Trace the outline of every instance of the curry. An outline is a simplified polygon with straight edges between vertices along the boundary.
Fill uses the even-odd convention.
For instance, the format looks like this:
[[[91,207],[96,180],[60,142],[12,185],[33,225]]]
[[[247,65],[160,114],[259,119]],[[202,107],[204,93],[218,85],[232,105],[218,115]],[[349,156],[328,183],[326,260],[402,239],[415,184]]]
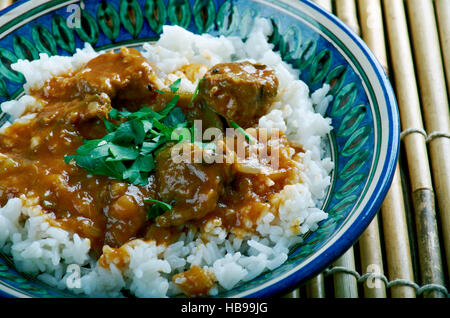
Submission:
[[[233,160],[220,163],[207,163],[175,162],[171,155],[175,143],[168,143],[155,154],[154,169],[144,184],[132,184],[106,176],[91,174],[73,161],[66,162],[65,157],[74,154],[85,141],[103,137],[109,132],[105,122],[112,110],[135,112],[145,106],[156,112],[161,111],[175,95],[172,91],[161,92],[156,66],[150,64],[137,50],[122,48],[120,52],[108,52],[93,59],[81,69],[48,80],[43,87],[30,93],[44,105],[38,112],[29,114],[29,120],[15,122],[0,135],[0,205],[4,205],[11,198],[22,195],[37,198],[42,209],[52,217],[55,225],[90,239],[92,250],[99,256],[107,249],[100,263],[108,264],[106,255],[114,255],[123,244],[137,238],[155,241],[159,244],[170,244],[184,231],[183,226],[188,225],[201,229],[212,223],[221,225],[237,235],[254,231],[255,221],[269,209],[272,195],[280,191],[296,173],[297,165],[292,158],[302,150],[291,145],[281,133],[273,144],[261,140],[259,130],[251,127],[268,111],[277,95],[277,81],[274,71],[264,65],[246,62],[221,64],[210,69],[200,82],[197,96],[182,92],[178,94],[177,105],[189,121],[202,120],[204,128],[215,127],[224,130],[231,121],[241,125],[257,146],[264,146],[279,156],[279,166],[274,171],[263,162],[257,162],[257,166],[245,164],[246,160],[250,161],[251,142],[245,140],[244,165]],[[201,276],[206,283],[198,286],[191,284],[186,288],[191,294],[204,293],[205,286],[211,285],[212,279],[195,267],[184,274],[183,285]],[[153,218],[148,217],[148,209],[155,204],[153,200],[168,202],[173,208]],[[223,137],[222,145],[237,144],[238,137]],[[190,149],[191,153],[207,151],[192,142]],[[180,70],[192,78],[192,70],[185,66]]]

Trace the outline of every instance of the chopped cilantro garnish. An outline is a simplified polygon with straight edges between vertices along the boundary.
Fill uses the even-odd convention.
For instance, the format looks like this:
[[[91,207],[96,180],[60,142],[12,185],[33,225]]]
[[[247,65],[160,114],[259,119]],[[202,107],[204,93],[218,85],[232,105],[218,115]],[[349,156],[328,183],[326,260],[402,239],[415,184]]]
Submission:
[[[75,161],[77,165],[87,170],[90,174],[107,176],[137,185],[147,185],[150,173],[155,169],[154,155],[170,141],[174,130],[188,126],[185,116],[180,108],[176,107],[180,95],[174,95],[163,110],[156,112],[145,106],[136,112],[122,111],[113,108],[109,114],[109,120],[103,120],[108,133],[102,139],[85,140],[83,145],[77,149],[76,154],[65,157],[65,162]],[[179,79],[171,85],[171,90],[175,93],[178,89]],[[122,123],[116,124],[117,120]]]
[[[189,141],[208,149],[214,149],[215,143],[204,143],[200,140],[196,140],[196,129],[186,121],[186,117],[181,109],[177,106],[180,96],[176,94],[181,82],[181,78],[172,83],[169,87],[174,96],[161,111],[157,112],[145,106],[135,112],[112,109],[104,121],[107,133],[102,139],[87,140],[77,149],[76,154],[65,156],[64,160],[67,164],[73,160],[77,165],[85,169],[92,175],[100,175],[109,177],[136,185],[147,185],[150,174],[155,168],[154,156],[169,142],[176,142]],[[153,203],[148,210],[147,216],[150,220],[173,208],[170,204],[154,199],[147,199],[144,201]],[[179,128],[188,128],[191,133],[191,140],[187,140],[183,133],[177,133]],[[190,105],[198,94],[198,85],[190,102]],[[162,91],[154,90],[159,93],[166,93]],[[175,140],[171,139],[175,135]]]
[[[181,78],[178,78],[177,80],[170,85],[169,86],[169,90],[170,88],[171,92],[175,94],[178,90],[181,83]],[[162,94],[166,93],[166,91],[158,90],[159,89],[154,89],[155,92]]]
[[[145,202],[151,202],[155,203],[151,206],[147,212],[147,218],[150,219],[154,219],[165,212],[169,210],[172,210],[172,206],[169,204],[162,201],[157,200],[153,199],[146,199]]]
[[[148,202],[152,202],[161,206],[161,207],[167,211],[167,210],[171,210],[172,208],[173,207],[169,204],[162,201],[157,200],[153,199],[146,199],[143,201]]]
[[[188,109],[192,105],[199,92],[199,89],[200,83],[202,80],[201,78],[198,83],[195,89],[190,101],[188,105]]]
[[[255,139],[245,131],[245,130],[232,120],[230,120],[230,125],[243,135],[247,140],[249,142],[254,143],[255,141]]]
[[[181,82],[181,78],[179,78],[168,87],[171,89],[172,93],[176,93],[178,90]]]
[[[176,105],[178,101],[180,96],[179,95],[175,95],[159,113],[161,116],[166,117],[170,112]]]

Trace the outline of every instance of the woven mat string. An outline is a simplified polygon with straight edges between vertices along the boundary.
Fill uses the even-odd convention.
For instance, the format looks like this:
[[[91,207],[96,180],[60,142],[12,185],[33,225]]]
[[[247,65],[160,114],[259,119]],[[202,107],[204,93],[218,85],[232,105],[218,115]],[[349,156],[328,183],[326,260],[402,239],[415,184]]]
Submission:
[[[406,129],[400,133],[400,140],[403,140],[405,137],[406,136],[413,133],[418,133],[422,134],[426,139],[427,137],[427,132],[426,134],[425,130],[418,128],[410,128]]]
[[[450,138],[450,134],[445,132],[440,132],[436,131],[429,134],[427,134],[425,130],[420,128],[410,128],[406,129],[400,133],[400,140],[402,140],[408,135],[414,133],[418,133],[424,136],[426,140],[426,144],[437,138]]]
[[[432,132],[432,133],[427,136],[429,137],[426,137],[426,142],[428,143],[437,138],[450,138],[450,134],[449,133],[441,132]]]
[[[404,279],[397,279],[389,281],[385,275],[378,273],[366,273],[362,275],[356,271],[345,267],[337,266],[333,267],[325,270],[323,275],[326,277],[333,274],[338,273],[342,273],[354,276],[358,283],[363,283],[370,279],[379,279],[384,282],[387,289],[396,286],[402,285],[411,287],[415,289],[417,295],[421,295],[423,293],[427,291],[436,291],[441,293],[450,299],[450,295],[448,291],[444,286],[436,284],[428,284],[421,286],[414,282]]]

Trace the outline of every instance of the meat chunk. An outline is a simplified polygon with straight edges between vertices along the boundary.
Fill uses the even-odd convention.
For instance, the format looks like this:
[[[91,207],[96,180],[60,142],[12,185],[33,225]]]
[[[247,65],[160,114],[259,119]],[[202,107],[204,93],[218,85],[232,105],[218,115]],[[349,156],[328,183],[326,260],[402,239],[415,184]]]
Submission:
[[[121,48],[120,52],[116,53],[109,52],[101,55],[94,59],[88,62],[84,69],[78,73],[78,86],[80,91],[84,90],[98,92],[103,92],[110,96],[114,107],[125,107],[131,110],[139,109],[144,104],[153,100],[156,95],[153,89],[156,85],[157,77],[154,68],[137,50],[128,48]]]
[[[175,146],[168,146],[159,152],[156,157],[156,179],[158,184],[159,196],[165,202],[172,204],[173,208],[156,218],[156,224],[163,227],[181,225],[190,220],[196,220],[201,218],[215,209],[217,205],[217,202],[224,189],[224,182],[230,178],[231,168],[223,164],[216,164],[196,163],[194,159],[196,155],[203,155],[203,149],[193,144],[187,144],[183,151],[187,151],[187,157],[185,152],[181,152],[179,147],[175,152]],[[178,155],[181,153],[184,159],[180,161]],[[191,160],[186,160],[189,156]]]
[[[111,103],[109,96],[104,93],[100,94],[96,94],[87,96],[83,101],[79,102],[75,101],[70,103],[62,104],[60,108],[66,110],[67,112],[65,115],[67,122],[71,124],[78,124],[97,119],[103,119],[107,118],[108,114],[112,108]],[[63,105],[67,107],[62,108]]]
[[[113,107],[122,108],[126,108],[132,111],[139,109],[142,105],[150,103],[154,100],[156,93],[154,89],[158,80],[155,70],[155,66],[151,65],[136,49],[126,48],[123,47],[119,52],[108,52],[100,55],[92,59],[82,68],[73,73],[69,73],[61,76],[56,76],[47,81],[41,89],[32,92],[35,97],[51,102],[67,102],[76,99],[83,99],[85,96],[106,94],[110,99]]]
[[[106,228],[105,239],[104,243],[112,247],[119,247],[137,235],[138,232],[144,224],[146,220],[146,213],[143,205],[136,201],[134,197],[129,194],[124,194],[117,199],[110,207],[108,211],[108,220]]]
[[[198,98],[204,102],[204,103],[229,120],[232,120],[244,128],[250,127],[256,123],[260,117],[268,113],[271,105],[277,93],[278,85],[278,80],[273,69],[261,64],[253,64],[249,62],[240,62],[238,63],[226,63],[218,64],[211,68],[200,83]]]

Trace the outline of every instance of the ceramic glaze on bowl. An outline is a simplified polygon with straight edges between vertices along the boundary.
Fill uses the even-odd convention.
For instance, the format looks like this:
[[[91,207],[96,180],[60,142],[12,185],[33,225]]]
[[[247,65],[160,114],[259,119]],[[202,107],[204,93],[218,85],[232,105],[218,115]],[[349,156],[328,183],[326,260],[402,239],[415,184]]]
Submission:
[[[322,207],[330,216],[320,223],[319,229],[307,237],[302,244],[292,250],[287,261],[280,267],[218,296],[223,297],[257,297],[277,295],[317,274],[348,249],[359,237],[376,214],[390,186],[397,160],[399,144],[399,118],[393,91],[383,70],[365,44],[339,20],[309,1],[239,0],[115,0],[108,1],[34,0],[18,2],[0,13],[0,103],[22,95],[23,76],[11,69],[10,65],[20,59],[36,60],[41,52],[53,55],[71,55],[87,41],[97,50],[113,49],[122,46],[140,47],[142,43],[156,40],[165,24],[178,25],[195,33],[209,33],[213,35],[234,35],[245,39],[256,17],[264,17],[272,21],[273,31],[270,40],[283,59],[301,72],[300,77],[313,91],[329,83],[333,97],[325,115],[332,119],[333,130],[327,141],[330,154],[335,165],[332,175],[332,182]],[[8,256],[0,254],[0,295],[12,297],[70,297],[75,295],[53,288],[17,272]],[[5,114],[0,114],[0,126],[9,120]],[[134,19],[128,15],[132,10]]]

